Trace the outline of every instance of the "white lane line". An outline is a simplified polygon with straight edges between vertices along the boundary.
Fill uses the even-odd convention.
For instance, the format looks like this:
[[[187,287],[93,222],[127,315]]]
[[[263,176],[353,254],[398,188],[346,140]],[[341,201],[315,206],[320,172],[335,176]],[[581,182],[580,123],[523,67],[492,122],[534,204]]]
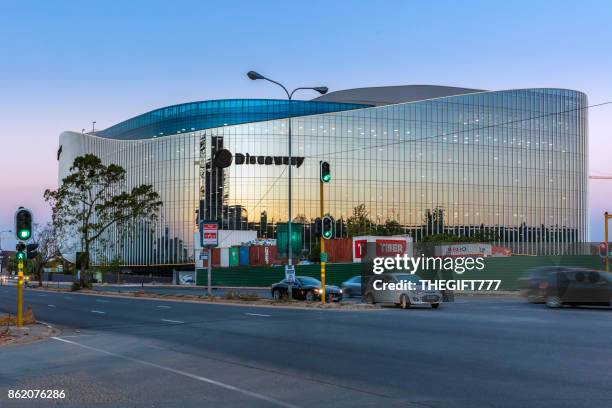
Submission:
[[[159,305],[155,307],[157,308],[166,309],[170,309],[171,307],[172,306]]]
[[[246,313],[244,314],[250,316],[267,317],[271,317],[271,315],[266,314],[250,313]]]
[[[102,300],[98,299],[97,301],[96,299],[96,302],[101,303],[109,303],[109,301],[107,300]]]
[[[105,314],[107,313],[102,311],[96,310],[91,310],[91,313],[104,314]]]
[[[69,296],[65,296],[64,299],[65,299],[69,300],[73,298]]]
[[[175,320],[165,319],[161,319],[161,321],[172,323],[182,324],[186,322]]]
[[[175,369],[150,362],[99,349],[62,338],[56,337],[50,337],[55,340],[63,342],[103,354],[137,363],[143,365],[156,368],[199,381],[220,387],[229,390],[257,399],[265,401],[280,407],[289,408],[300,408],[299,406],[285,402],[260,394],[205,377],[193,374],[188,372]]]
[[[49,304],[48,307],[55,308],[56,306],[52,304]]]
[[[41,297],[45,297],[47,295],[45,294],[40,294],[37,296]]]

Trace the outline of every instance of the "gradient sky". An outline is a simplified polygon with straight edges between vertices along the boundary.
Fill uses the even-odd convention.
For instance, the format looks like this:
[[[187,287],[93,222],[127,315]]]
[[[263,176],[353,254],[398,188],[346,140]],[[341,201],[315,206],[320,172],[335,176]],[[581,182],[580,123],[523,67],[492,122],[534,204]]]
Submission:
[[[12,228],[14,211],[20,204],[32,209],[38,222],[50,219],[49,206],[41,199],[44,189],[57,187],[56,150],[60,131],[90,129],[93,120],[100,129],[154,108],[187,101],[239,97],[283,97],[278,88],[262,82],[250,82],[244,74],[251,68],[292,86],[326,85],[332,90],[368,86],[408,84],[437,84],[494,90],[531,87],[565,87],[586,92],[591,104],[612,100],[612,1],[348,1],[149,1],[0,1],[0,230]],[[590,110],[590,174],[612,176],[612,105]],[[612,210],[612,181],[590,181],[590,240],[603,240],[603,210]],[[3,233],[4,248],[14,248],[14,241]]]

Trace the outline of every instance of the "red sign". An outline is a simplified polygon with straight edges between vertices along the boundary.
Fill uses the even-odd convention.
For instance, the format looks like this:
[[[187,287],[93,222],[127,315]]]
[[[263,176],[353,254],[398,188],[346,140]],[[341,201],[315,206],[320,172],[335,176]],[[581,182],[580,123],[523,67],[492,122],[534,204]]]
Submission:
[[[376,240],[376,257],[391,257],[397,255],[402,255],[406,253],[407,245],[406,240],[392,240]]]
[[[218,246],[218,223],[213,223],[201,222],[200,227],[201,247],[214,247]]]
[[[367,252],[367,240],[355,240],[354,243],[354,248],[355,258],[363,258]]]

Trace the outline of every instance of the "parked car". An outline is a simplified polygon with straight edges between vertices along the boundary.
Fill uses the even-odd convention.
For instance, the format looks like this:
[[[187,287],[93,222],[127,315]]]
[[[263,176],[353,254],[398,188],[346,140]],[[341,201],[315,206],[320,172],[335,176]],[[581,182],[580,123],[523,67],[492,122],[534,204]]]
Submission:
[[[545,302],[548,307],[557,308],[567,305],[574,306],[583,305],[612,306],[612,273],[582,268],[567,268],[567,269],[552,272],[548,274],[546,283],[544,284]]]
[[[443,296],[441,292],[436,290],[420,290],[420,279],[417,275],[402,273],[388,273],[371,277],[366,287],[364,297],[367,303],[385,303],[398,305],[404,309],[408,308],[413,305],[431,305],[432,308],[438,308],[443,301]],[[412,282],[416,285],[414,290],[405,289],[399,290],[381,290],[376,288],[381,288],[383,283],[389,284],[390,283],[397,284],[403,281]]]
[[[342,290],[343,296],[351,297],[356,296],[361,296],[361,276],[357,275],[349,279],[341,284],[341,288]]]
[[[541,267],[529,268],[521,279],[524,292],[528,302],[531,303],[545,303],[549,276],[551,273],[567,271],[569,267],[561,266],[545,266]]]
[[[317,279],[305,276],[296,276],[295,280],[292,284],[292,297],[295,299],[310,301],[321,299],[321,282]],[[288,284],[285,278],[279,282],[272,285],[271,292],[273,299],[278,300],[287,297],[288,291]],[[336,286],[330,285],[326,285],[325,287],[326,295],[326,299],[334,301],[340,301],[342,298],[342,290]]]

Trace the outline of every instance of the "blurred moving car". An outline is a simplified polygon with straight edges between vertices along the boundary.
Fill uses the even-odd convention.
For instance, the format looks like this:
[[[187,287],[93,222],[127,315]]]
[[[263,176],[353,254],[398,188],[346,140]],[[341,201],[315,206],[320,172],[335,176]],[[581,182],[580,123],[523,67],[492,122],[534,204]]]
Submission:
[[[341,284],[341,287],[343,295],[349,297],[357,296],[361,296],[361,276],[357,275],[349,279]]]
[[[567,271],[569,267],[557,266],[543,266],[541,267],[536,267],[528,269],[523,277],[519,279],[523,282],[523,289],[528,302],[531,303],[545,303],[546,299],[546,289],[548,285],[548,281],[550,273]]]
[[[548,307],[557,308],[567,305],[574,306],[583,305],[604,306],[608,306],[612,307],[612,273],[582,268],[568,268],[548,273],[546,282],[541,285],[544,291],[545,302]]]
[[[420,278],[416,275],[404,273],[388,273],[371,277],[366,287],[364,297],[367,303],[390,303],[398,305],[402,308],[406,309],[413,305],[429,304],[433,308],[438,308],[443,301],[443,296],[441,292],[437,290],[421,290]],[[403,281],[412,282],[417,286],[414,290],[405,289],[399,290],[376,290],[384,284],[398,284]]]
[[[292,284],[292,296],[294,299],[305,300],[310,302],[321,299],[321,282],[317,279],[305,276],[296,276],[295,280]],[[279,282],[272,285],[271,290],[273,299],[278,300],[287,297],[288,291],[288,284],[285,278]],[[325,288],[326,294],[326,298],[331,301],[340,301],[342,298],[342,290],[336,286],[330,285],[326,285]]]

